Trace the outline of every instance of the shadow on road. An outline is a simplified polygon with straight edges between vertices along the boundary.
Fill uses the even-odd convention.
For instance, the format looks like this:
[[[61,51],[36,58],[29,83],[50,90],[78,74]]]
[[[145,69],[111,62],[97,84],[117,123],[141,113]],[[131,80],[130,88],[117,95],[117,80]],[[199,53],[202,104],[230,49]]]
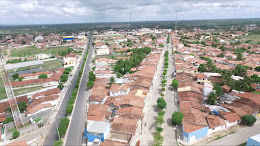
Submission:
[[[175,127],[176,126],[172,124],[172,118],[168,118],[166,121],[167,125],[171,127]]]

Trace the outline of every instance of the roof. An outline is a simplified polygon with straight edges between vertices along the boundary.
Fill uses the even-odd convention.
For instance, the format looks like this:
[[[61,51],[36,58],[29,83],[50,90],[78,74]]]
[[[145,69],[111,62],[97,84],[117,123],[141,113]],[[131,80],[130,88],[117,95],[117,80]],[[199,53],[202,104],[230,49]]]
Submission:
[[[7,146],[27,146],[27,142],[24,140],[20,141],[12,142],[6,145]]]
[[[45,108],[49,108],[53,106],[52,105],[51,103],[47,103],[45,104],[40,104],[36,106],[34,106],[34,107],[27,110],[26,113],[27,114],[32,114],[40,110]]]
[[[99,145],[101,146],[128,146],[128,144],[123,142],[108,140],[106,140]]]
[[[188,108],[190,109],[186,109],[182,110],[182,112],[184,116],[183,121],[181,122],[185,123],[189,123],[191,124],[202,125],[206,126],[208,125],[206,120],[203,114],[204,113],[199,110],[194,108]]]
[[[109,122],[97,121],[88,120],[87,129],[88,132],[95,133],[106,133],[104,132],[108,129],[107,128],[111,127],[109,126]]]
[[[241,118],[243,116],[246,115],[248,114],[243,110],[241,108],[229,105],[225,104],[222,104],[220,105],[232,111],[233,112],[237,113]]]
[[[112,84],[110,90],[111,91],[115,92],[119,92],[120,87],[122,86],[117,84]]]
[[[88,120],[101,121],[103,121],[106,117],[107,116],[108,116],[112,113],[108,110],[109,108],[109,106],[108,105],[100,104],[91,104],[90,106],[89,104],[88,116]]]
[[[58,88],[53,88],[55,89],[50,89],[45,91],[39,92],[33,95],[32,96],[33,99],[36,99],[34,98],[46,96],[53,94],[57,94],[60,93],[60,89]]]
[[[39,98],[35,100],[30,104],[28,105],[26,109],[29,110],[34,107],[42,103],[50,101],[56,100],[60,97],[56,94],[52,94],[41,98]]]
[[[225,119],[229,121],[231,123],[237,121],[239,121],[241,119],[238,114],[234,113],[228,113],[230,114],[225,113],[227,114],[223,115]]]
[[[260,142],[260,133],[256,135],[255,135],[249,138],[254,140],[256,140],[254,141]]]
[[[135,107],[131,106],[133,107],[128,107],[122,108],[117,111],[117,113],[120,117],[131,118],[139,119],[143,118],[142,108]]]
[[[5,69],[8,70],[18,68],[32,66],[44,64],[45,63],[41,60],[33,60],[35,61],[30,61],[18,63],[8,64],[5,65]]]
[[[126,119],[121,117],[118,117],[114,118],[114,119],[111,126],[111,131],[122,132],[122,133],[131,134],[135,134],[135,133],[137,126],[138,119]]]
[[[217,127],[221,125],[225,125],[225,123],[224,119],[223,119],[218,116],[212,115],[208,115],[206,118],[208,122],[208,124],[210,128],[211,129]]]
[[[206,127],[207,126],[197,125],[185,123],[183,124],[184,130],[184,132],[189,133],[199,130]]]
[[[197,73],[196,76],[198,79],[205,79],[206,77],[206,75],[202,73]]]

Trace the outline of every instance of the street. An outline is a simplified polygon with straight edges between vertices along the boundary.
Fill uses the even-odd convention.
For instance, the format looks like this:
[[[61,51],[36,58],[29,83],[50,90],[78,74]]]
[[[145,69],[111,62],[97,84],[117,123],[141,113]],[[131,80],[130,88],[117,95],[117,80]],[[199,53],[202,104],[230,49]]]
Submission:
[[[68,100],[70,99],[72,90],[74,89],[78,76],[78,73],[80,70],[81,69],[84,58],[83,56],[80,62],[79,67],[76,71],[71,83],[72,84],[70,84],[63,101],[62,102],[62,103],[55,118],[57,122],[57,125],[59,125],[61,116],[62,117],[65,117],[67,104],[68,104]],[[59,139],[58,136],[55,124],[52,124],[50,130],[46,136],[45,140],[44,145],[49,146],[49,145],[53,145],[54,142]],[[88,43],[92,43],[93,42],[88,42],[86,48],[87,50],[88,48]],[[84,56],[85,56],[87,51],[85,51],[83,55]],[[77,127],[76,125],[75,128]]]
[[[82,145],[83,142],[84,144],[83,137],[84,131],[86,119],[85,120],[86,114],[86,102],[87,92],[85,91],[86,87],[86,84],[88,80],[89,72],[91,70],[90,66],[92,58],[93,47],[90,45],[89,54],[88,55],[88,60],[87,58],[85,69],[83,73],[82,80],[79,87],[78,96],[75,103],[74,110],[72,114],[71,122],[68,128],[68,133],[67,138],[65,141],[65,145]],[[91,44],[92,44],[93,38],[92,36],[91,39],[90,44]]]

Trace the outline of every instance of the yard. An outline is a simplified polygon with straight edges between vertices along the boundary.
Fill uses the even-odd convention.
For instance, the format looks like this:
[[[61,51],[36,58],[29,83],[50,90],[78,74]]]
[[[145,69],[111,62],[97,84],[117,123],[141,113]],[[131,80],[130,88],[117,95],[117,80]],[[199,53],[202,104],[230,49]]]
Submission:
[[[43,53],[46,54],[51,54],[55,56],[60,55],[61,52],[66,51],[71,47],[64,47],[62,46],[58,47],[54,47],[48,48],[43,50],[35,47],[36,46],[30,46],[28,47],[17,49],[12,49],[11,52],[11,57],[33,57],[37,54]]]
[[[58,69],[63,67],[63,63],[61,61],[57,60],[53,60],[49,61],[44,62],[44,64],[40,66],[46,71],[56,71]]]
[[[252,44],[260,43],[260,34],[255,34],[253,35],[241,36],[241,40],[242,39],[244,40],[242,41],[251,40],[253,41],[249,43]]]
[[[30,88],[17,89],[15,90],[14,91],[15,96],[16,96],[28,93],[42,89],[42,87],[32,87]]]

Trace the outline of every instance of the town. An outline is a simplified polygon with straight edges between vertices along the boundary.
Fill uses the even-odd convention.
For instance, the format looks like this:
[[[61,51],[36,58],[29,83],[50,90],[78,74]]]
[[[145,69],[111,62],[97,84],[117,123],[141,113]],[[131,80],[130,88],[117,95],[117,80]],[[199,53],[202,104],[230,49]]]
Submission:
[[[169,29],[143,28],[127,30],[122,29],[117,31],[111,29],[100,31],[95,30],[78,32],[67,35],[57,33],[14,35],[6,35],[1,37],[1,69],[2,79],[0,84],[1,144],[14,145],[20,144],[25,145],[99,145],[103,146],[118,145],[231,145],[247,144],[251,145],[260,143],[258,126],[260,115],[260,51],[259,28],[254,24],[247,24],[243,30],[203,29],[196,27],[192,29]]]

